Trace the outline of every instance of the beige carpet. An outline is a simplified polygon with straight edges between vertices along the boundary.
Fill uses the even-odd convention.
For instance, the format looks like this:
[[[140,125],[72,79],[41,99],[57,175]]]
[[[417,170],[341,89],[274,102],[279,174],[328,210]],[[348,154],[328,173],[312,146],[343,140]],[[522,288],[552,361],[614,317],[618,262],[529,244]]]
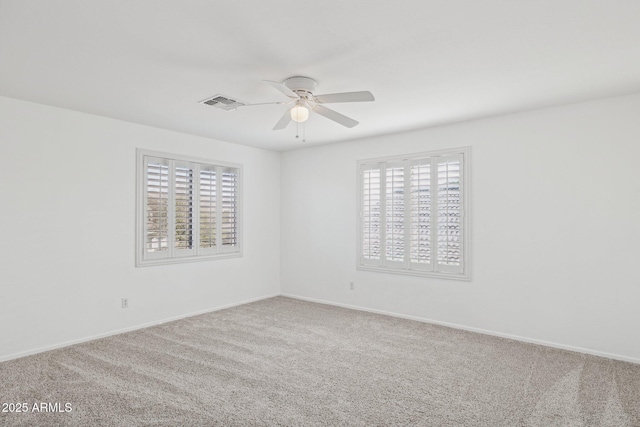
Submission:
[[[0,413],[0,426],[341,426],[640,426],[640,365],[631,364],[400,319],[279,297],[7,362],[0,364],[0,403],[27,403],[28,413]],[[43,402],[54,412],[33,411],[33,405]],[[67,402],[73,410],[64,413]]]

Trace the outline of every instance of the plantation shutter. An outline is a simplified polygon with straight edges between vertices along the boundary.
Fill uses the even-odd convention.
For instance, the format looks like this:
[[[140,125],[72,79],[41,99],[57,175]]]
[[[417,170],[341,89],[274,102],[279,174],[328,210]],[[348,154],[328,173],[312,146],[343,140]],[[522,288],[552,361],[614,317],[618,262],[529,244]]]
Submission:
[[[174,213],[174,240],[175,256],[190,256],[195,253],[194,246],[194,235],[193,231],[194,217],[193,207],[194,197],[193,191],[194,185],[194,165],[190,163],[174,162]]]
[[[432,232],[431,219],[432,205],[432,170],[431,159],[425,159],[411,160],[410,183],[410,261],[410,269],[430,271],[433,270],[432,253]]]
[[[400,267],[404,265],[406,251],[405,244],[405,165],[402,163],[387,163],[385,171],[385,265]]]
[[[221,165],[200,163],[197,159],[163,157],[161,153],[144,154],[138,150],[138,189],[136,259],[136,266],[181,262],[199,258],[220,258],[241,255],[241,166]]]
[[[199,243],[199,249],[200,253],[216,253],[218,245],[217,230],[217,210],[218,206],[217,199],[218,190],[217,179],[217,167],[214,166],[202,165],[199,174]]]
[[[221,170],[221,207],[220,214],[221,234],[220,239],[222,252],[230,252],[238,250],[238,202],[239,177],[238,170],[234,168],[223,167]]]
[[[169,249],[169,199],[170,195],[169,188],[169,161],[165,159],[147,157],[144,162],[145,172],[144,187],[146,190],[145,194],[144,213],[144,234],[145,238],[144,249],[144,257],[149,259],[156,258],[164,258],[168,257]]]
[[[362,191],[361,230],[361,239],[362,251],[361,256],[363,264],[379,265],[381,257],[381,212],[382,208],[381,199],[381,170],[379,164],[368,166],[362,166],[362,173],[361,177]]]
[[[359,174],[360,196],[359,253],[359,265],[374,269],[403,271],[408,274],[427,275],[431,273],[436,276],[463,275],[469,271],[465,269],[464,248],[464,213],[463,152],[449,152],[451,153],[417,156],[385,161],[374,160],[360,164]]]
[[[437,239],[437,271],[460,273],[463,271],[462,254],[463,213],[462,197],[462,155],[437,156]]]

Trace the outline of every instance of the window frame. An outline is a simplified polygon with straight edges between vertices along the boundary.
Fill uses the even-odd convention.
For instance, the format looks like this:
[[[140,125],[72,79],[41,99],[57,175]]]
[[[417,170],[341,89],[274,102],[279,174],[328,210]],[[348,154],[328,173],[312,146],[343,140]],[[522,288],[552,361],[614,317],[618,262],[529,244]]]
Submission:
[[[357,199],[356,225],[357,223],[356,268],[360,270],[396,274],[471,281],[471,190],[470,169],[471,147],[459,147],[458,148],[446,149],[392,156],[364,159],[356,161]],[[407,215],[411,208],[411,191],[403,187],[405,202],[410,202],[403,209],[405,227],[404,232],[404,241],[405,261],[387,261],[385,255],[386,236],[383,230],[386,225],[386,212],[382,212],[384,207],[388,210],[386,203],[380,205],[380,260],[373,260],[365,259],[364,252],[364,207],[365,203],[364,170],[375,170],[374,165],[383,163],[385,167],[379,168],[380,191],[380,200],[386,197],[386,172],[387,165],[405,164],[405,182],[410,182],[411,167],[425,159],[444,158],[450,156],[461,156],[462,164],[460,168],[461,234],[461,272],[439,270],[431,259],[429,271],[411,264],[411,254],[407,250],[411,245],[411,230],[406,228],[410,221]],[[430,213],[435,208],[437,194],[431,194]],[[430,189],[437,177],[437,170],[431,174]],[[433,258],[438,254],[431,254]]]
[[[171,264],[237,257],[243,256],[242,233],[243,165],[235,163],[200,158],[137,148],[136,153],[136,250],[135,263],[136,267]],[[199,188],[201,166],[205,168],[215,168],[217,184],[216,193],[216,227],[223,227],[220,221],[222,213],[217,207],[222,205],[220,187],[222,171],[229,168],[237,170],[236,205],[235,219],[236,245],[230,248],[221,244],[222,238],[215,243],[219,247],[214,254],[210,248],[200,248],[200,186]],[[146,252],[146,235],[147,191],[146,184],[147,170],[146,166],[148,158],[164,160],[169,165],[168,184],[170,189],[168,199],[169,210],[168,215],[168,244],[167,255],[160,257],[154,252]],[[192,231],[193,235],[193,249],[175,249],[175,232],[172,228],[176,213],[175,200],[175,167],[194,164],[193,175],[191,209],[193,213]]]

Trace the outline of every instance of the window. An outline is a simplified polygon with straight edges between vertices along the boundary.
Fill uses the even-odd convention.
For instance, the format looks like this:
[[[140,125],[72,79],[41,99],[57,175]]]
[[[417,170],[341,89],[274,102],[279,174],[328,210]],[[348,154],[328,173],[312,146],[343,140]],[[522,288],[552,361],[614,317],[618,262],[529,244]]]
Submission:
[[[240,196],[241,166],[187,158],[171,154],[138,150],[138,203],[136,265],[140,266],[208,259],[241,255],[240,238]]]
[[[458,149],[390,158],[359,161],[359,223],[358,268],[369,270],[448,278],[469,279],[469,185],[465,180],[468,176],[469,148]]]

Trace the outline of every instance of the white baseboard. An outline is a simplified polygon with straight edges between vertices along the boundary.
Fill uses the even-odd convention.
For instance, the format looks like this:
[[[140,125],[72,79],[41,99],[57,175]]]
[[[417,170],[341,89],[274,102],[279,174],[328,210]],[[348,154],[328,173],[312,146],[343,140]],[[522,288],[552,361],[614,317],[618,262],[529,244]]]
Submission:
[[[281,294],[281,296],[317,303],[373,313],[438,325],[444,326],[456,329],[479,333],[534,344],[591,355],[612,359],[633,363],[640,364],[640,358],[631,357],[584,348],[567,345],[531,338],[488,330],[424,318],[369,308],[306,297],[290,294]]]
[[[272,294],[251,299],[241,301],[216,307],[171,317],[152,322],[150,322],[91,336],[85,337],[48,346],[33,349],[7,355],[0,355],[0,362],[11,360],[44,352],[69,346],[107,337],[137,330],[198,315],[217,311],[254,302],[279,296],[279,294]]]

